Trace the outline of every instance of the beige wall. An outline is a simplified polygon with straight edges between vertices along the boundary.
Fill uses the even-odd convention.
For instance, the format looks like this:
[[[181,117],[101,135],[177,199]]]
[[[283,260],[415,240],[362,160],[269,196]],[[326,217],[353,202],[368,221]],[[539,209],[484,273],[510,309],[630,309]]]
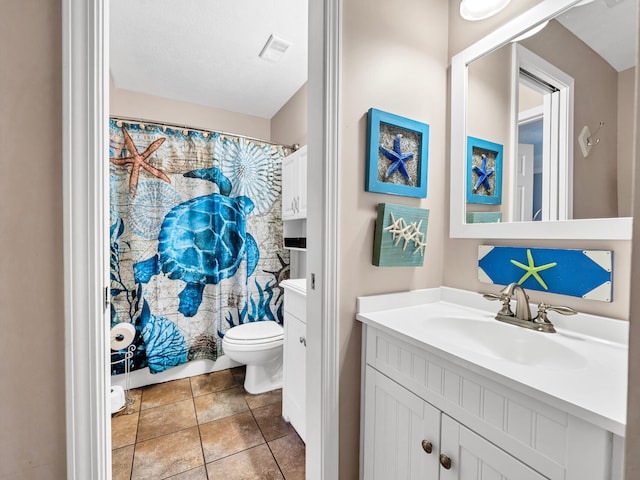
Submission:
[[[448,0],[402,0],[392,4],[384,0],[345,0],[343,4],[343,42],[341,108],[340,202],[340,317],[339,322],[340,388],[340,479],[358,479],[361,327],[354,319],[356,296],[438,286],[442,278],[443,243],[446,237],[445,180],[446,83],[447,53],[446,49]],[[367,112],[372,107],[430,124],[428,199],[419,199],[364,192]],[[372,246],[377,203],[386,202],[430,209],[429,227],[423,268],[372,266]]]
[[[271,124],[270,120],[186,102],[178,101],[137,92],[120,89],[111,84],[110,93],[110,115],[129,117],[159,122],[166,122],[233,134],[248,136],[264,140],[271,140]]]
[[[636,68],[631,68],[619,73],[618,78],[618,106],[617,129],[618,134],[617,145],[617,163],[618,211],[618,215],[622,217],[627,217],[632,215],[632,192],[633,170],[633,137],[635,94],[634,86],[635,80]]]
[[[307,84],[305,83],[292,97],[271,119],[271,141],[281,144],[288,145],[297,144],[301,146],[307,144]]]
[[[0,337],[0,479],[61,479],[66,477],[64,316],[63,295],[62,123],[61,6],[59,1],[43,0],[9,0],[2,3],[0,20],[0,137],[2,152],[0,159],[0,321],[2,328]]]

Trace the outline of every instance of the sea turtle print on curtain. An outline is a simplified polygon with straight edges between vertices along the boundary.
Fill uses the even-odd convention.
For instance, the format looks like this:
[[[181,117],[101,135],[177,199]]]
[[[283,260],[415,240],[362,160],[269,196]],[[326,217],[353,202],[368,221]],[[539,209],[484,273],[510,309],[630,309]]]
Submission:
[[[112,119],[110,123],[110,189],[112,325],[122,321],[136,325],[136,352],[130,365],[134,369],[147,366],[155,373],[196,358],[216,359],[222,352],[222,336],[232,326],[251,321],[274,320],[282,323],[282,288],[279,283],[288,277],[288,255],[282,247],[281,192],[281,162],[285,152],[283,148],[210,132],[176,129],[161,125],[133,123]]]

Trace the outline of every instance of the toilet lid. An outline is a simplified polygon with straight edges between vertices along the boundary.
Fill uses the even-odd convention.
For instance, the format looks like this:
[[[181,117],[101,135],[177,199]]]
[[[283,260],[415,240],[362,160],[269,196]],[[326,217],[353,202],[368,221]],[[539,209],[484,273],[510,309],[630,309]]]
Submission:
[[[282,339],[284,330],[277,322],[271,321],[258,321],[243,324],[236,326],[228,330],[225,334],[224,339],[234,343],[265,343]]]

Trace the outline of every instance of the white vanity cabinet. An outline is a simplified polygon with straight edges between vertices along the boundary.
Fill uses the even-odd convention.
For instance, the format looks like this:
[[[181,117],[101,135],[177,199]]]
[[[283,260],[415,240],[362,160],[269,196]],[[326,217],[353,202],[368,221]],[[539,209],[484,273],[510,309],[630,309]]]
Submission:
[[[485,439],[465,427],[436,408],[369,366],[366,369],[365,424],[371,426],[364,441],[364,465],[363,479],[392,479],[491,480],[504,478],[518,480],[542,480],[546,478],[509,455]]]
[[[282,220],[290,220],[306,218],[307,214],[307,145],[300,147],[300,148],[283,159],[282,166]]]
[[[284,305],[284,331],[282,411],[283,418],[290,423],[298,433],[302,440],[305,441],[306,433],[306,279],[297,279],[281,282],[285,290]]]
[[[606,480],[620,478],[613,461],[614,434],[561,410],[554,408],[504,384],[482,375],[470,365],[463,365],[422,348],[411,341],[365,324],[363,328],[363,364],[361,454],[361,478],[365,480],[412,479],[455,480]]]
[[[434,479],[438,478],[439,465],[438,456],[440,440],[440,411],[409,391],[371,367],[367,365],[365,382],[364,409],[363,479]]]

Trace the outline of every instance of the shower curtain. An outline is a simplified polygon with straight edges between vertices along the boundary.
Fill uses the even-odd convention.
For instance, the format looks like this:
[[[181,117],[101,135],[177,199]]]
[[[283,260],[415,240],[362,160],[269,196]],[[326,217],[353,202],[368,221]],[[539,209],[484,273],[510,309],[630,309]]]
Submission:
[[[166,125],[131,122],[112,118],[110,122],[110,230],[111,326],[123,321],[135,325],[134,353],[128,364],[131,370],[148,367],[153,374],[191,360],[203,358],[214,360],[222,353],[222,338],[230,327],[248,322],[268,320],[283,322],[283,289],[279,283],[289,275],[289,255],[282,247],[281,186],[281,165],[285,148],[224,134],[171,127]],[[124,372],[124,350],[112,354],[112,374]]]

